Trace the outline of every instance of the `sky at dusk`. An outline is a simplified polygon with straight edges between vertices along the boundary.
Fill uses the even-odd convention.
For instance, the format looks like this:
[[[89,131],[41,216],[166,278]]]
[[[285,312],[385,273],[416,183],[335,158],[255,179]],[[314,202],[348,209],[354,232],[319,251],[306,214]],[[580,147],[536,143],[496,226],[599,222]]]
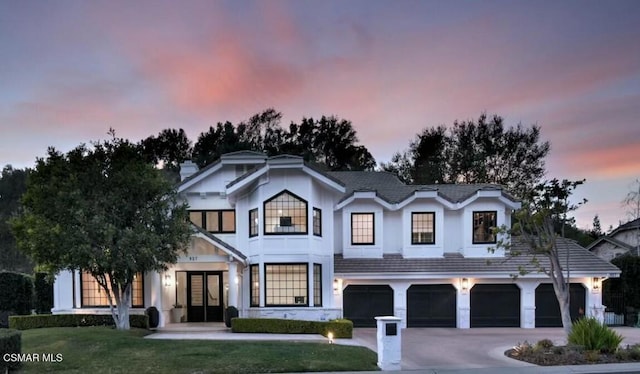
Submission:
[[[167,128],[183,128],[194,143],[200,133],[221,121],[239,122],[271,106],[284,114],[283,126],[306,117],[333,115],[352,121],[361,142],[379,162],[387,162],[395,151],[403,150],[422,128],[477,118],[483,112],[502,115],[507,125],[539,125],[553,147],[546,160],[548,178],[588,179],[576,194],[590,201],[576,213],[579,226],[589,228],[595,213],[600,215],[603,229],[628,219],[620,203],[640,173],[640,1],[255,1],[42,1],[6,0],[0,1],[0,166],[30,167],[51,145],[65,152],[82,143],[106,138],[110,126],[122,137],[137,141]]]

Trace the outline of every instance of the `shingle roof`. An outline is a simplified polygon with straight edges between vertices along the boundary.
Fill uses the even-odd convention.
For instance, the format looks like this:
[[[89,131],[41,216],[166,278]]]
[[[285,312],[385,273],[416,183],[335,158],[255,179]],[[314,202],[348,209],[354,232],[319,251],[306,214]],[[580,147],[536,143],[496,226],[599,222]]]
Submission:
[[[625,230],[631,229],[635,229],[639,227],[640,227],[640,218],[633,220],[621,225],[613,231],[610,235],[614,234],[613,233]]]
[[[533,273],[539,272],[531,263],[532,255],[524,255],[501,258],[466,258],[460,254],[452,253],[440,258],[404,258],[399,254],[388,254],[381,258],[350,258],[346,259],[341,255],[334,255],[335,274],[356,274],[405,273],[456,274],[462,275],[503,273],[508,275],[513,274],[518,274],[521,267]],[[571,272],[578,274],[592,274],[596,276],[619,274],[620,270],[609,262],[603,260],[579,245],[574,241],[567,239],[558,239],[558,247],[561,258],[563,259],[568,250]],[[524,251],[525,246],[515,237],[513,242],[515,250]],[[538,255],[538,260],[543,267],[548,265],[548,259]]]

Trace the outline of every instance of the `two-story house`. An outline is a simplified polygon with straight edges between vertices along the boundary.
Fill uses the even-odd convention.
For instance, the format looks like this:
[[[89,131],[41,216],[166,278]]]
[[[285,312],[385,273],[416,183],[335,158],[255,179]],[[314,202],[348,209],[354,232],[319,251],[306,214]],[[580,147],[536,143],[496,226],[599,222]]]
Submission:
[[[268,317],[313,320],[348,318],[357,326],[372,326],[376,315],[395,315],[401,317],[405,327],[443,326],[464,328],[487,326],[560,326],[559,310],[549,279],[542,273],[534,272],[515,278],[520,266],[528,266],[530,257],[525,255],[511,258],[500,248],[494,250],[498,240],[491,228],[510,224],[512,212],[520,206],[519,202],[497,185],[404,185],[395,175],[384,172],[326,172],[304,162],[301,157],[285,155],[270,158],[258,152],[242,151],[224,155],[216,162],[200,170],[190,161],[182,165],[179,193],[188,202],[194,231],[187,253],[165,272],[144,274],[136,278],[131,303],[133,313],[142,313],[146,307],[154,306],[161,311],[160,325],[181,322],[222,321],[225,306],[237,306],[242,317]],[[587,314],[602,318],[601,281],[607,277],[618,276],[620,270],[571,241],[566,240],[559,243],[561,253],[569,255],[573,315]],[[90,276],[80,271],[59,273],[54,288],[54,313],[106,313],[106,299]]]

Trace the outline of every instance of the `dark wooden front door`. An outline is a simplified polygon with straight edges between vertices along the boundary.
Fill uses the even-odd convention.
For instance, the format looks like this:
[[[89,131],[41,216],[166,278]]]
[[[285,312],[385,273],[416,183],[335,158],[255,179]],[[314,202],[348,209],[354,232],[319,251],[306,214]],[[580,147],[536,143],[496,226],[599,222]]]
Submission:
[[[187,272],[187,314],[189,322],[218,322],[223,320],[223,301],[222,272],[209,272],[202,271],[198,272]]]

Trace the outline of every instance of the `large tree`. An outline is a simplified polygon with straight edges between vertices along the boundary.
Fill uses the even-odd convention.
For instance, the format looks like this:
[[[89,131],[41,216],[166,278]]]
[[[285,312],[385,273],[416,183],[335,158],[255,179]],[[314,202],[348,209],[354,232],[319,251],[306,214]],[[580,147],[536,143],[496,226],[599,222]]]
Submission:
[[[18,250],[8,222],[10,218],[14,217],[18,214],[20,206],[20,199],[26,188],[26,180],[30,169],[14,169],[11,165],[7,165],[2,170],[0,177],[0,270],[7,270],[28,273],[33,272],[33,265],[31,261],[25,254]]]
[[[183,129],[164,129],[156,136],[150,136],[139,143],[146,158],[160,169],[164,171],[168,179],[173,182],[179,182],[179,165],[186,160],[190,159],[192,151],[191,142]]]
[[[533,125],[527,128],[519,124],[514,127],[505,128],[503,117],[495,115],[489,117],[484,113],[476,120],[456,122],[449,128],[442,126],[424,129],[410,144],[408,151],[396,153],[390,163],[382,164],[382,169],[398,173],[400,177],[413,184],[456,183],[494,183],[504,185],[517,196],[521,197],[538,183],[545,173],[544,159],[550,148],[549,142],[540,141],[540,127]]]
[[[29,177],[26,192],[22,200],[24,212],[11,222],[19,247],[39,264],[54,274],[64,269],[89,272],[108,296],[113,319],[118,329],[129,329],[129,304],[134,276],[139,273],[165,270],[168,264],[175,263],[180,252],[186,250],[191,231],[188,224],[186,206],[178,197],[170,182],[142,155],[141,148],[112,134],[113,139],[95,143],[91,146],[81,145],[64,155],[51,147],[46,158],[37,160],[35,168]]]
[[[495,247],[507,249],[506,253],[508,257],[527,255],[531,256],[530,266],[537,271],[546,274],[551,280],[556,297],[559,303],[563,328],[568,335],[571,331],[572,323],[570,312],[570,284],[570,265],[569,250],[562,251],[558,244],[558,238],[563,237],[565,225],[572,225],[573,219],[567,215],[586,202],[586,200],[573,204],[569,199],[575,189],[585,181],[552,180],[537,184],[525,197],[522,203],[522,208],[514,214],[515,221],[510,231],[503,227],[497,230],[501,234],[521,241],[524,245],[524,249],[519,250],[508,240],[500,240]],[[516,276],[526,274],[529,270],[521,268]],[[541,257],[547,261],[539,261]]]

